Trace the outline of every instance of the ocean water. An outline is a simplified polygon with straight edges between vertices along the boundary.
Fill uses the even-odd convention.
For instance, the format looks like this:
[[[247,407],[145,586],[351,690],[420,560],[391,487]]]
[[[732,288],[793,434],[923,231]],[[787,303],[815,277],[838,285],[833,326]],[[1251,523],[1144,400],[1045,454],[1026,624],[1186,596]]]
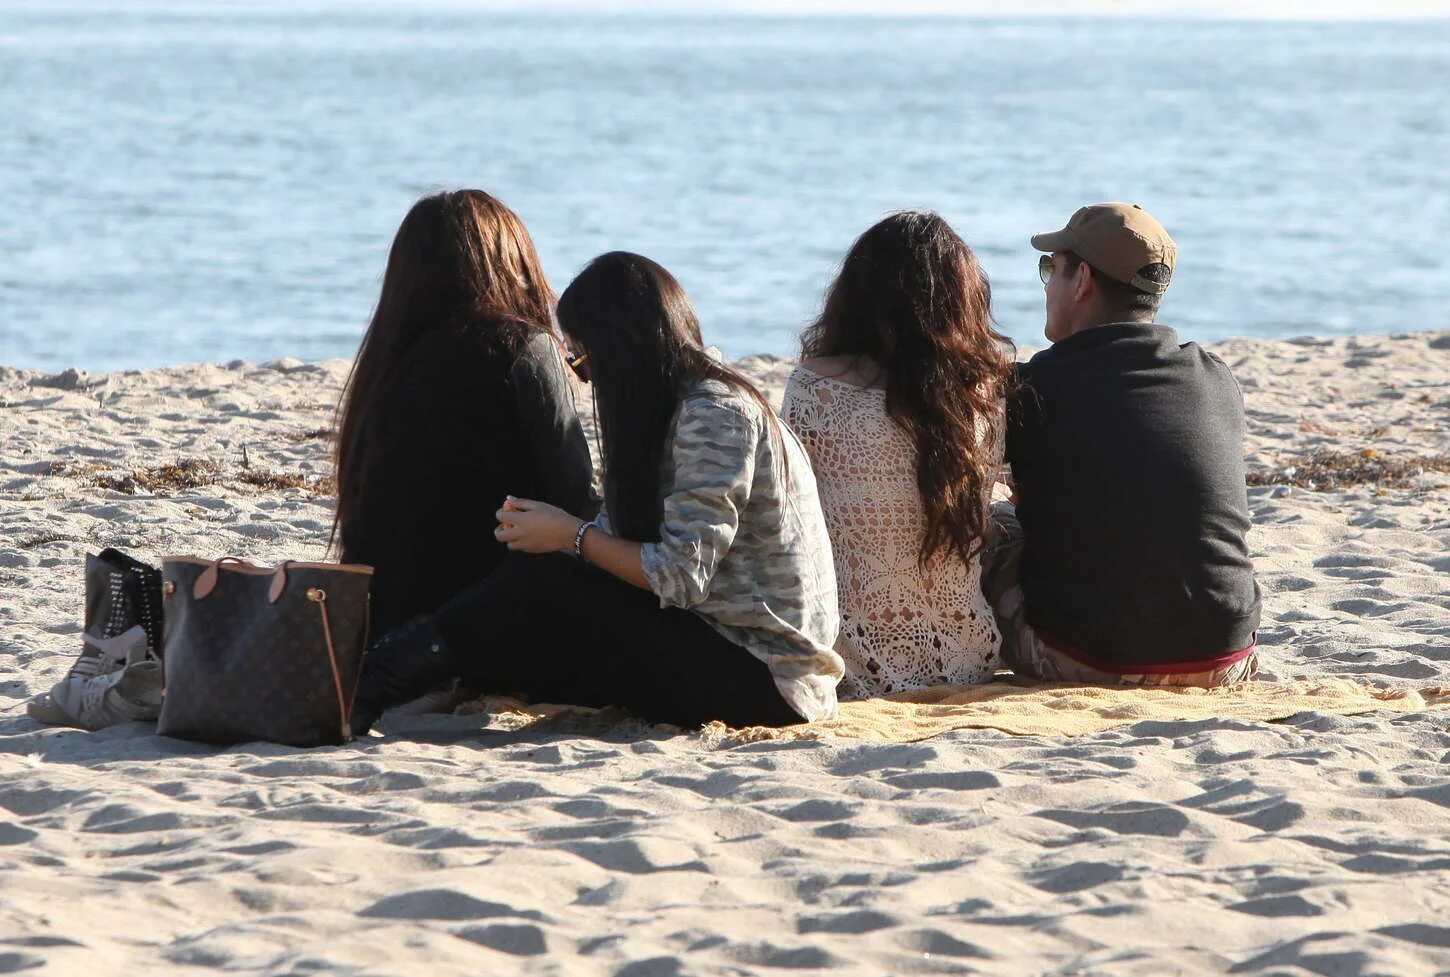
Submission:
[[[594,254],[619,247],[648,254],[673,270],[696,300],[708,338],[733,355],[791,352],[852,238],[889,210],[916,206],[939,210],[977,251],[993,282],[996,319],[1014,339],[1040,342],[1043,296],[1028,235],[1058,227],[1078,204],[1111,198],[1138,201],[1164,221],[1181,245],[1179,270],[1160,317],[1191,339],[1397,331],[1450,325],[1450,22],[1241,22],[1163,18],[509,13],[454,4],[408,6],[76,3],[0,5],[0,365],[109,370],[198,361],[351,356],[367,323],[394,228],[416,196],[441,187],[478,186],[499,195],[526,219],[558,289]]]

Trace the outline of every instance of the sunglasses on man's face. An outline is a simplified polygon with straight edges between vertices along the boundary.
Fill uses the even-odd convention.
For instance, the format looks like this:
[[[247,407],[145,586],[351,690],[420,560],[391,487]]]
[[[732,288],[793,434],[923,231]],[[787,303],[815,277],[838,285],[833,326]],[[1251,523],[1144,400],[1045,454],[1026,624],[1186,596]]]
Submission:
[[[1053,276],[1055,269],[1055,265],[1053,257],[1049,254],[1043,254],[1039,260],[1039,277],[1044,285],[1049,284]]]

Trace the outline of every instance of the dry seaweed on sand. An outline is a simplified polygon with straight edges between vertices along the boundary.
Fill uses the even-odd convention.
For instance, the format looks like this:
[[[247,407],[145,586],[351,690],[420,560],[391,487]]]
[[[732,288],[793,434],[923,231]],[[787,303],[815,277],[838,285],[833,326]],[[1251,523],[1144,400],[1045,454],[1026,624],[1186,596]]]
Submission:
[[[62,460],[52,462],[46,470],[45,474],[52,477],[59,477],[82,478],[100,472],[108,471],[106,466],[92,462],[83,462]]]
[[[67,534],[54,532],[44,532],[27,538],[22,538],[16,545],[19,550],[29,550],[57,542],[72,542],[79,541],[78,537]],[[14,575],[0,573],[0,582]]]
[[[216,483],[220,479],[221,467],[214,463],[203,459],[181,459],[174,462],[143,469],[137,469],[117,475],[97,475],[91,481],[95,486],[133,495],[138,491],[156,494],[208,486]]]
[[[282,437],[289,442],[298,443],[315,440],[333,440],[336,434],[332,428],[317,428],[317,429],[284,433]]]
[[[1374,449],[1351,452],[1322,449],[1311,452],[1277,468],[1248,472],[1247,484],[1251,486],[1286,485],[1318,491],[1365,485],[1388,487],[1419,488],[1418,480],[1427,474],[1450,473],[1450,455],[1441,454],[1429,456],[1389,457]]]
[[[102,466],[93,464],[75,465],[59,462],[51,466],[50,474],[75,478],[96,487],[131,495],[141,492],[152,495],[164,496],[180,491],[218,485],[246,485],[269,491],[300,490],[313,495],[331,494],[335,489],[332,477],[318,477],[289,472],[278,472],[248,467],[231,472],[215,462],[196,458],[184,458],[167,464],[121,472],[108,471]]]
[[[294,473],[276,472],[254,469],[240,471],[236,476],[237,481],[260,488],[275,490],[292,489],[300,489],[313,494],[329,494],[334,491],[334,483],[330,477],[313,477]]]

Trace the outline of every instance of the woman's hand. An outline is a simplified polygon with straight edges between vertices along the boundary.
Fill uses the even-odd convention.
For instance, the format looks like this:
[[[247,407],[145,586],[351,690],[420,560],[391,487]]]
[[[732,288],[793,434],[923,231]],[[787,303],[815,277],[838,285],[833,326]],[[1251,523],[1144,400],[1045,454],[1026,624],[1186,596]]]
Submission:
[[[575,535],[584,521],[548,503],[509,496],[496,514],[500,524],[495,530],[495,538],[506,544],[509,550],[540,554],[561,551],[572,552]]]
[[[500,524],[495,531],[496,538],[507,545],[510,550],[538,554],[560,551],[574,554],[574,542],[583,520],[547,503],[509,496],[496,514]],[[641,544],[615,537],[595,525],[585,534],[580,555],[589,563],[630,584],[645,590],[651,589],[641,561]]]

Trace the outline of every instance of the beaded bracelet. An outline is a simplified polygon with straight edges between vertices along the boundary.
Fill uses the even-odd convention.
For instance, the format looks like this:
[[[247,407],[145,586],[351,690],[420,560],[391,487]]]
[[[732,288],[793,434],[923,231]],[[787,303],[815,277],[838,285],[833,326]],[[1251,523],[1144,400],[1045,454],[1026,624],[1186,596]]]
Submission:
[[[584,559],[582,548],[583,541],[586,533],[590,528],[594,528],[597,525],[592,521],[587,521],[582,523],[576,532],[573,542],[573,552],[576,559]]]

